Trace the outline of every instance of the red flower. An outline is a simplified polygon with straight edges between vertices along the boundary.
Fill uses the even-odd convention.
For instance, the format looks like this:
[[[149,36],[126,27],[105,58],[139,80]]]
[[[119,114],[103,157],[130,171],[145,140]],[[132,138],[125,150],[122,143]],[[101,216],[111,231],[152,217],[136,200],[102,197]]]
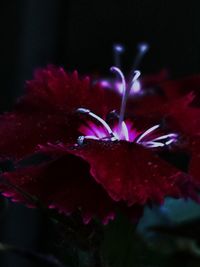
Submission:
[[[3,157],[12,157],[15,161],[16,170],[3,174],[2,190],[5,196],[10,197],[15,201],[25,202],[30,205],[32,204],[27,194],[35,197],[51,208],[55,208],[67,214],[80,210],[85,222],[89,222],[92,217],[96,216],[101,218],[106,223],[109,219],[114,218],[117,209],[121,209],[134,219],[141,211],[140,207],[147,203],[156,202],[161,204],[166,196],[179,197],[189,197],[196,198],[196,184],[190,176],[175,167],[158,156],[159,151],[172,148],[179,138],[176,132],[170,132],[158,123],[136,131],[132,116],[125,120],[124,115],[126,98],[123,98],[119,120],[116,112],[110,112],[119,108],[119,97],[110,91],[104,90],[98,86],[92,86],[88,79],[79,80],[76,72],[72,75],[66,74],[62,68],[48,67],[47,69],[37,71],[34,80],[27,83],[27,92],[19,101],[14,112],[2,115],[0,127],[0,150]],[[30,164],[24,167],[24,158],[34,154],[36,150],[40,153],[47,154],[49,158],[38,164]],[[132,83],[137,80],[138,72],[133,77]],[[115,68],[113,70],[121,75],[119,69]],[[165,115],[165,108],[161,116]]]

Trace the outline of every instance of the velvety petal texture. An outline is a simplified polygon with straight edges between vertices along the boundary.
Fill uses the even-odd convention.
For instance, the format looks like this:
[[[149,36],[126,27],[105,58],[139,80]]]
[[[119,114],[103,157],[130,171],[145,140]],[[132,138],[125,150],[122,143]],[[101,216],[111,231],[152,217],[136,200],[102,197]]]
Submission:
[[[6,113],[0,117],[0,156],[2,160],[6,157],[13,160],[14,170],[2,173],[0,189],[6,197],[10,197],[13,201],[22,202],[30,206],[37,206],[37,200],[47,207],[56,209],[68,215],[75,212],[81,212],[85,224],[95,217],[99,218],[105,223],[114,218],[117,211],[122,211],[133,220],[138,219],[145,204],[157,203],[161,204],[167,196],[178,198],[191,198],[199,201],[197,192],[200,186],[198,175],[200,169],[198,165],[200,148],[199,143],[200,120],[199,108],[193,105],[196,95],[189,90],[186,94],[178,93],[174,95],[168,91],[166,82],[164,88],[160,84],[164,74],[144,80],[145,87],[150,88],[150,94],[146,93],[129,99],[125,119],[122,123],[123,127],[119,128],[117,112],[110,113],[114,110],[120,111],[120,96],[112,90],[107,90],[98,85],[93,85],[89,78],[79,79],[77,72],[68,75],[62,68],[50,66],[45,69],[36,70],[34,80],[27,82],[26,94],[20,98],[13,112]],[[188,173],[185,173],[168,160],[161,158],[161,151],[167,151],[173,153],[174,145],[177,151],[184,146],[190,157]],[[35,163],[31,162],[31,158],[38,155],[47,156],[47,158]],[[159,84],[159,90],[153,85],[154,81]],[[159,127],[161,136],[154,131]],[[114,119],[110,115],[114,115]]]
[[[155,154],[139,145],[122,141],[113,145],[104,142],[90,141],[81,148],[75,149],[73,153],[79,156],[90,163],[91,168],[90,172],[96,181],[103,186],[113,200],[118,201],[123,200],[130,206],[136,203],[143,205],[148,202],[152,202],[162,203],[166,196],[179,197],[188,197],[194,196],[195,188],[194,182],[189,175],[182,172],[160,158]]]
[[[86,107],[104,116],[111,110],[116,108],[118,99],[114,97],[112,92],[106,91],[97,86],[93,86],[89,78],[79,79],[76,71],[72,74],[68,74],[61,68],[50,66],[46,69],[40,69],[35,72],[34,80],[27,82],[27,88],[24,96],[19,99],[14,111],[0,116],[0,145],[1,157],[6,156],[14,158],[20,158],[30,153],[34,152],[35,147],[39,144],[43,144],[47,142],[56,142],[63,141],[69,143],[74,143],[78,136],[78,125],[80,124],[79,117],[76,113],[76,109],[82,107]],[[98,98],[98,105],[95,103]]]
[[[175,80],[172,80],[166,81],[160,84],[161,87],[165,94],[167,95],[168,99],[176,99],[182,96],[186,95],[191,92],[193,92],[196,96],[192,103],[193,105],[198,106],[200,105],[200,75],[193,75],[191,76]]]
[[[56,209],[60,212],[69,215],[75,212],[79,211],[82,215],[84,223],[88,223],[92,218],[96,217],[101,219],[104,224],[115,218],[116,211],[121,208],[126,212],[126,206],[122,203],[117,203],[110,198],[106,192],[89,174],[89,164],[80,158],[68,153],[65,151],[61,151],[54,146],[51,154],[54,155],[54,159],[40,164],[36,166],[20,167],[13,171],[12,172],[4,173],[3,178],[7,182],[1,185],[1,189],[4,193],[3,194],[15,202],[21,202],[26,204],[30,207],[36,206],[38,200],[44,205],[52,209]],[[138,205],[134,205],[128,214],[131,218],[136,220],[142,212],[142,206]]]

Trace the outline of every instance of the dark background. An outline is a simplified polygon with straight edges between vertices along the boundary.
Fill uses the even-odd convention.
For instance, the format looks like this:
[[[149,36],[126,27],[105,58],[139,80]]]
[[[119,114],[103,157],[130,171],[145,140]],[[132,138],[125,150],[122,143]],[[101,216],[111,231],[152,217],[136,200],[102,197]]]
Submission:
[[[0,108],[2,112],[10,109],[18,95],[22,94],[25,80],[30,79],[34,69],[51,63],[64,66],[68,70],[78,69],[81,73],[99,72],[107,76],[109,68],[113,63],[112,45],[117,42],[122,43],[127,47],[123,59],[124,69],[129,71],[136,51],[137,43],[142,41],[149,42],[150,50],[143,61],[141,68],[143,73],[157,72],[162,68],[167,68],[173,77],[179,77],[200,72],[200,2],[196,0],[184,1],[156,0],[106,0],[97,1],[93,0],[13,0],[1,1],[0,17],[1,57],[0,72],[1,76],[0,101]],[[4,242],[48,252],[48,239],[50,235],[50,231],[42,215],[35,210],[29,210],[19,205],[7,203],[8,207],[1,217],[0,226],[0,242]],[[2,255],[0,266],[12,267],[35,266],[20,258],[9,255]]]

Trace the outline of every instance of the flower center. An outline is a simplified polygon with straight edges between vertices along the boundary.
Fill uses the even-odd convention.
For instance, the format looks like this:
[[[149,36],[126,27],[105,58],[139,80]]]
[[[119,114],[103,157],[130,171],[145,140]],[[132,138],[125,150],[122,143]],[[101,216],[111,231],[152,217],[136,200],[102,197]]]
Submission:
[[[107,122],[97,115],[92,112],[88,109],[82,108],[77,109],[77,112],[84,114],[90,117],[95,123],[89,120],[85,125],[81,125],[80,132],[84,134],[84,136],[80,136],[77,141],[79,145],[83,144],[85,139],[95,140],[112,141],[117,141],[124,140],[130,142],[134,142],[148,148],[153,148],[167,146],[177,141],[178,134],[173,133],[162,135],[158,135],[157,131],[160,127],[160,125],[155,125],[151,127],[142,133],[137,131],[133,126],[132,122],[124,120],[127,101],[131,90],[134,88],[134,90],[139,90],[139,84],[138,79],[141,75],[140,71],[135,69],[138,65],[142,57],[149,47],[145,44],[140,44],[140,52],[136,58],[134,63],[134,67],[129,78],[127,82],[123,73],[118,66],[120,65],[119,61],[116,66],[111,67],[111,71],[116,74],[120,79],[121,88],[122,92],[122,98],[119,116],[118,117],[118,122],[111,127]],[[123,47],[116,45],[114,47],[116,52],[116,56],[123,52]],[[116,62],[120,60],[116,58]]]
[[[112,127],[109,126],[105,120],[90,111],[89,109],[79,108],[77,111],[82,114],[86,114],[97,122],[96,124],[90,121],[85,125],[81,125],[79,130],[85,135],[79,137],[77,142],[81,146],[84,142],[84,140],[94,140],[111,141],[109,142],[124,140],[130,142],[134,142],[148,148],[154,148],[167,146],[171,144],[176,141],[178,136],[176,133],[172,133],[164,135],[158,135],[157,131],[161,125],[156,125],[152,127],[141,133],[134,129],[132,122],[128,120],[126,121],[122,121],[120,128],[119,129],[119,124],[116,124]]]

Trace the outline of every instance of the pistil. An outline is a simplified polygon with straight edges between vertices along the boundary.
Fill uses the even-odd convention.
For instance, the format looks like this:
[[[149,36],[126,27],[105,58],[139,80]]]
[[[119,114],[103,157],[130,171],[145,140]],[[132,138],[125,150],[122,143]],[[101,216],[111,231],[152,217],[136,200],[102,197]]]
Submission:
[[[113,49],[114,63],[116,67],[121,68],[121,55],[124,51],[125,50],[123,45],[119,44],[114,44],[113,47]]]
[[[120,69],[114,66],[109,69],[114,73],[118,75],[121,80],[122,87],[123,91],[121,104],[119,118],[119,129],[123,128],[122,127],[122,122],[124,121],[126,106],[128,98],[131,88],[136,80],[138,79],[141,73],[137,70],[134,71],[134,74],[129,85],[128,83],[127,85],[124,75]]]

